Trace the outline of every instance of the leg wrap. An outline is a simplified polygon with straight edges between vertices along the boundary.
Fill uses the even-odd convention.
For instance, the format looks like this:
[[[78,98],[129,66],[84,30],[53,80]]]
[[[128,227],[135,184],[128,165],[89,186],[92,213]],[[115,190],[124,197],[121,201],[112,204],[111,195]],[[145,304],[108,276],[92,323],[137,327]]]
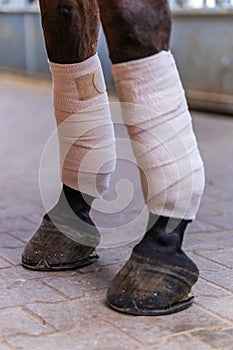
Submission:
[[[111,119],[104,79],[99,59],[97,54],[83,62],[74,64],[62,64],[50,63],[50,67],[53,80],[54,104],[55,114],[57,122],[60,147],[61,175],[63,183],[72,188],[90,195],[94,197],[101,196],[108,187],[110,175],[115,166],[115,142],[113,125]]]
[[[172,54],[166,51],[162,51],[158,54],[138,60],[113,65],[113,72],[121,102],[132,103],[136,106],[128,109],[123,107],[123,117],[128,129],[138,164],[147,181],[147,188],[144,192],[149,210],[153,214],[190,220],[194,219],[198,210],[202,193],[204,188],[204,169],[193,130],[191,117],[188,109],[185,96],[177,69]]]

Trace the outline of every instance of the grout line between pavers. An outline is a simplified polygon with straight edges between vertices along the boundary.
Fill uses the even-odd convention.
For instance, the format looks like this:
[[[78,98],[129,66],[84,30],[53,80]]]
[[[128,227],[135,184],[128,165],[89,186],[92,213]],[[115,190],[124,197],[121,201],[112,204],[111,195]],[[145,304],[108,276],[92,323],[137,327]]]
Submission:
[[[22,249],[24,247],[22,246],[13,247],[11,246],[4,246],[0,248],[5,249],[7,249],[11,251],[19,249]],[[15,266],[21,265],[20,264],[20,263],[16,265]]]
[[[15,338],[15,337],[19,336],[23,338],[25,336],[32,339],[42,338],[46,336],[57,334],[67,333],[67,329],[63,329],[65,330],[56,330],[51,332],[45,333],[36,334],[20,333],[10,334],[12,335],[7,336],[7,339]],[[72,329],[78,329],[81,324],[81,322],[80,322]]]
[[[210,258],[205,256],[206,255],[201,255],[195,248],[193,251],[193,254],[208,261],[213,263],[221,267],[224,267],[224,271],[225,270],[229,271],[232,270],[232,267],[230,267],[221,263],[218,262]],[[219,249],[216,251],[221,251],[226,249]],[[215,272],[214,270],[213,272]]]
[[[189,235],[195,234],[193,235],[200,234],[210,235],[217,234],[222,234],[232,232],[233,229],[221,228],[223,227],[219,228],[218,226],[219,230],[217,231],[205,231],[204,229],[200,231],[196,231],[186,233]]]
[[[49,289],[55,293],[61,296],[66,300],[69,300],[70,299],[68,295],[67,295],[55,288],[45,282],[40,279],[38,281],[45,287],[48,289]]]
[[[209,348],[215,350],[220,350],[217,346],[217,348],[207,343],[203,340],[195,336],[195,334],[193,334],[195,332],[197,331],[195,331],[192,333],[191,332],[190,335],[193,339],[197,340],[202,343],[206,346],[207,346],[211,347]],[[222,331],[232,330],[233,328],[231,327],[227,327],[229,328],[213,329],[212,332],[219,331],[221,332]],[[203,331],[208,330],[206,331],[211,331],[211,329],[203,329]]]
[[[7,342],[7,340],[5,340],[5,337],[1,342],[6,348],[10,350],[14,350]]]
[[[6,307],[0,307],[0,311],[7,310],[5,309],[23,308],[31,305],[35,305],[39,304],[44,305],[57,305],[65,303],[73,302],[78,301],[85,301],[90,297],[85,294],[78,297],[72,298],[67,298],[62,300],[52,301],[38,301],[31,302],[24,304],[10,305]],[[6,288],[6,290],[8,289],[10,288]],[[4,290],[3,288],[2,290]]]
[[[214,286],[219,288],[232,294],[233,294],[233,292],[230,290],[224,287],[223,287],[212,281],[210,281],[206,278],[202,276],[199,278],[203,278],[202,279],[210,284],[212,284]]]
[[[198,219],[197,221],[201,222],[203,224],[207,224],[216,228],[227,231],[231,231],[233,228],[225,227],[222,226],[215,223],[212,223],[211,221],[211,223],[202,219]],[[221,214],[223,214],[222,212]]]
[[[229,327],[231,329],[233,325],[233,321],[227,318],[221,316],[220,314],[216,313],[215,312],[210,310],[204,306],[198,303],[198,301],[195,301],[196,305],[199,305],[197,306],[204,310],[212,316],[215,316],[213,317],[217,318],[226,323],[229,323],[229,326],[231,325],[231,327]],[[218,327],[217,329],[228,329],[228,327]],[[210,327],[213,328],[215,327]]]
[[[102,272],[103,269],[107,267],[112,267],[114,266],[119,267],[119,270],[122,266],[122,264],[125,264],[127,260],[120,262],[111,263],[104,265],[97,266],[95,271],[77,271],[75,272],[79,275],[84,275],[93,273],[97,273]]]
[[[114,330],[119,334],[126,336],[128,339],[132,341],[139,346],[145,348],[145,344],[137,339],[138,338],[135,338],[128,334],[128,333],[124,331],[120,328],[119,328],[107,320],[103,320],[102,323],[106,325],[110,328]]]
[[[5,234],[19,241],[24,244],[25,244],[25,241],[15,235],[11,233],[7,230],[6,229]],[[4,248],[3,246],[2,248]]]
[[[208,284],[216,288],[224,291],[230,293],[228,296],[225,297],[232,297],[233,293],[232,291],[228,290],[221,286],[220,286],[213,282],[208,280],[200,275],[199,279],[201,279],[207,283]],[[215,298],[217,297],[213,297],[209,296],[209,298]]]
[[[190,331],[183,331],[185,332],[176,333],[168,335],[163,337],[161,342],[158,344],[154,344],[151,346],[157,346],[158,348],[158,349],[162,346],[166,345],[169,341],[169,340],[173,340],[172,339],[179,336],[180,335],[186,335],[188,337],[193,339],[193,338]],[[210,350],[216,350],[210,347],[207,348]],[[197,340],[196,338],[195,340]],[[149,348],[148,350],[150,350]]]
[[[169,340],[170,336],[164,336],[158,344],[158,342],[156,343],[149,344],[145,346],[147,348],[145,349],[151,350],[151,347],[155,347],[159,349],[162,346],[166,345],[167,341]],[[172,338],[172,335],[171,336]]]
[[[148,346],[160,346],[166,344],[169,340],[169,339],[180,336],[181,335],[191,336],[193,332],[206,331],[214,331],[218,330],[222,331],[225,330],[232,329],[232,327],[221,327],[215,328],[217,327],[213,327],[209,326],[211,327],[201,327],[188,330],[182,331],[176,333],[172,333],[168,335],[164,336],[159,344],[158,343],[154,343]]]
[[[218,350],[220,349],[211,346],[207,343],[201,339],[197,338],[196,338],[194,334],[191,333],[189,334],[190,338],[191,338],[196,341],[200,342],[202,344],[206,347],[208,348],[206,349],[214,350]]]
[[[26,222],[30,222],[28,223],[35,225],[33,226],[37,226],[37,224],[39,224],[34,221],[30,219],[25,217],[26,216],[22,216],[22,219],[26,221]]]
[[[22,215],[19,214],[18,216],[18,214],[14,216],[10,219],[16,220],[20,220],[25,221],[29,223],[34,225],[35,227],[36,225],[36,223],[31,221],[31,220],[25,217],[24,214]],[[25,231],[30,232],[30,230],[18,229],[22,231],[22,230]],[[6,217],[4,220],[8,220]],[[6,231],[8,232],[8,228]]]
[[[59,304],[71,302],[76,301],[84,301],[89,298],[90,298],[87,294],[91,292],[86,292],[85,294],[78,297],[63,299],[64,300],[50,301],[38,301],[30,302],[27,304],[15,305],[4,307],[0,307],[0,311],[3,310],[16,308],[20,307],[19,308],[27,307],[27,306],[40,304],[47,305],[59,305]],[[105,289],[107,288],[102,288],[104,289],[97,289],[93,291],[100,291]]]
[[[23,306],[22,308],[21,306],[22,311],[32,318],[33,319],[39,322],[42,326],[46,326],[50,331],[55,332],[57,331],[54,327],[45,321],[44,319],[34,312],[26,307],[27,306]]]
[[[214,249],[212,248],[200,248],[197,250],[198,249],[194,247],[194,248],[189,249],[190,252],[194,252],[192,253],[197,255],[201,253],[197,253],[200,252],[201,252],[202,255],[203,253],[203,251],[211,252],[215,251],[220,252],[223,250],[225,250],[225,248]],[[201,255],[202,258],[206,256],[205,255],[203,256]],[[220,264],[219,262],[218,264]]]
[[[10,261],[1,255],[0,258],[5,262],[11,266],[7,267],[5,268],[9,268],[9,267],[12,268],[16,267],[18,265],[15,265]]]
[[[212,247],[206,248],[206,247],[197,249],[196,247],[192,248],[194,254],[198,255],[198,254],[203,254],[203,251],[213,252],[217,251],[218,252],[225,251],[233,249],[228,247],[224,246],[226,247],[222,247],[218,248],[214,247],[210,248]],[[221,263],[211,259],[211,258],[205,256],[205,255],[203,256],[201,255],[201,257],[205,257],[207,259],[211,260],[217,264],[225,266],[227,266]],[[210,243],[209,246],[211,246]],[[197,253],[200,252],[202,253]],[[231,266],[230,268],[232,268]]]
[[[9,338],[9,340],[16,337],[21,337],[23,339],[25,337],[32,338],[30,339],[35,339],[45,337],[50,335],[57,334],[57,332],[52,332],[36,334],[31,334],[24,332],[19,332],[12,334],[6,337],[5,338],[6,342]]]
[[[46,304],[50,305],[53,304],[51,305],[57,304],[62,301],[53,302],[49,301],[51,302],[39,301],[40,302],[36,301],[34,301],[36,302],[31,302],[27,304],[22,304],[12,305],[5,307],[0,307],[0,311],[3,311],[9,309],[19,308],[23,308],[29,305],[43,304],[47,305]]]

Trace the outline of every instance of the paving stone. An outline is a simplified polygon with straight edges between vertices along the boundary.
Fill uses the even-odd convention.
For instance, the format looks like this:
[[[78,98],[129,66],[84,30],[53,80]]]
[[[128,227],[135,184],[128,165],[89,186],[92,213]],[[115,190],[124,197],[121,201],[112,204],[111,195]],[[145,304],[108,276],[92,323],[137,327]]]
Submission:
[[[74,270],[68,271],[52,271],[54,272],[46,271],[41,271],[31,270],[24,268],[22,267],[24,266],[16,266],[11,269],[12,273],[13,274],[18,278],[28,280],[33,279],[37,279],[47,277],[52,277],[50,276],[57,277],[67,277],[76,275],[76,273]]]
[[[233,254],[233,247],[228,247],[231,249],[225,248],[226,249],[212,250],[203,250],[199,252],[199,254],[208,258],[212,260],[229,268],[233,268],[233,258],[232,260]],[[227,247],[227,242],[225,242],[225,243]]]
[[[233,270],[228,270],[230,271],[213,272],[209,272],[203,271],[202,273],[202,277],[209,281],[210,281],[216,284],[217,285],[222,287],[232,292],[233,292]]]
[[[213,271],[220,271],[225,270],[227,269],[223,266],[213,262],[204,257],[198,256],[198,255],[191,252],[188,255],[195,263],[198,266],[199,270],[204,271],[204,270]]]
[[[4,310],[0,310],[0,337],[5,337],[11,335],[20,334],[25,334],[38,335],[42,333],[48,333],[49,329],[45,326],[41,324],[36,320],[31,317],[19,308],[12,308],[10,309]]]
[[[47,277],[51,276],[51,272],[39,271],[35,271],[23,268],[22,266],[19,266],[15,267],[11,267],[6,269],[2,269],[0,272],[0,289],[8,288],[12,286],[12,285],[16,283],[25,282],[26,280],[30,280]],[[66,271],[67,272],[52,272],[53,276],[66,277],[71,276],[77,274],[75,272],[71,271],[70,272]]]
[[[207,330],[209,329],[198,331],[193,333],[196,339],[199,339],[213,347],[214,349],[225,350],[232,350],[233,336],[233,328],[226,330],[217,330],[219,329]]]
[[[98,293],[98,297],[93,295],[93,292],[90,297],[83,298],[79,300],[62,302],[63,303],[51,304],[36,304],[28,305],[27,308],[31,310],[38,315],[50,325],[57,329],[62,331],[75,326],[79,322],[83,320],[91,320],[94,322],[100,322],[96,320],[97,318],[106,319],[115,312],[105,305],[105,294],[106,294],[105,290]]]
[[[232,199],[231,190],[233,190],[233,187],[229,192],[229,186],[223,187],[225,186],[219,187],[217,186],[213,184],[213,185],[206,186],[205,191],[206,194],[217,199],[226,200],[224,201],[230,200]]]
[[[12,199],[9,204],[14,201],[14,204],[10,205],[7,206],[4,210],[4,214],[5,214],[3,219],[6,218],[10,221],[14,219],[16,217],[24,217],[30,219],[33,212],[36,213],[41,211],[38,206],[38,205],[30,201],[30,202],[23,198],[23,194],[21,191],[15,195]],[[16,202],[15,198],[19,198],[16,196],[20,196],[21,201]],[[22,207],[22,200],[24,201],[24,205]],[[18,184],[18,186],[22,187],[22,184]],[[33,188],[31,188],[31,192],[33,193]],[[10,174],[7,176],[10,177]],[[42,214],[45,211],[43,210]]]
[[[187,233],[184,237],[183,245],[183,249],[186,251],[201,249],[208,249],[209,245],[207,244],[203,234],[197,234]]]
[[[117,264],[121,265],[127,261],[131,253],[132,249],[127,246],[121,246],[123,247],[118,247],[110,249],[111,248],[105,249],[97,249],[97,254],[98,252],[99,257],[98,261],[95,263],[80,269],[79,271],[84,272],[96,272],[104,266]]]
[[[5,289],[1,290],[0,297],[0,309],[9,307],[14,306],[18,306],[25,305],[29,303],[40,302],[45,302],[50,303],[62,300],[64,300],[64,298],[56,293],[43,286],[40,282],[32,280],[34,281],[20,281],[9,289]]]
[[[209,196],[203,196],[202,200],[201,201],[201,205],[204,207],[211,209],[215,212],[216,212],[216,210],[221,213],[229,212],[229,210],[231,206],[229,201],[225,201],[217,200],[216,198]],[[231,193],[232,193],[232,191],[228,191]]]
[[[189,225],[188,224],[187,230],[187,234],[190,233],[197,233],[201,232],[205,233],[208,232],[215,232],[219,231],[219,228],[213,225],[211,225],[207,223],[196,220],[197,221],[195,221]]]
[[[101,258],[102,254],[101,253],[100,258],[96,262],[92,264],[79,269],[79,272],[86,274],[87,273],[96,273],[98,275],[103,269],[104,268],[110,266],[115,267],[116,271],[120,270],[120,269],[124,264],[124,262],[119,263],[115,264],[105,265],[105,263]]]
[[[17,282],[19,282],[19,280],[18,276],[13,273],[14,269],[10,268],[6,269],[2,269],[0,272],[0,290],[3,289],[9,288]]]
[[[219,287],[212,284],[211,283],[204,280],[200,277],[197,283],[194,285],[193,290],[195,294],[197,303],[200,297],[216,297],[220,298],[228,296],[232,296],[232,294],[231,292]],[[202,273],[201,271],[201,275],[202,277]]]
[[[119,267],[114,266],[110,266],[104,268],[96,273],[79,274],[67,278],[57,277],[53,277],[53,276],[40,279],[47,284],[58,290],[70,298],[74,298],[82,296],[86,293],[93,290],[107,288],[115,275],[119,271]]]
[[[198,298],[198,304],[211,311],[221,316],[222,317],[230,320],[233,321],[233,300],[232,295],[231,293],[231,297],[219,297],[215,296],[215,298],[207,297],[202,297]]]
[[[131,249],[126,246],[121,246],[123,247],[118,247],[110,249],[101,249],[97,252],[100,254],[100,260],[103,265],[107,265],[119,263],[124,262],[128,259],[131,253]]]
[[[24,243],[23,243],[16,238],[13,237],[5,233],[0,233],[0,246],[3,248],[8,248],[23,247],[24,245]]]
[[[223,328],[229,325],[217,317],[211,315],[197,305],[193,305],[190,309],[186,310],[179,314],[175,314],[164,317],[139,317],[141,318],[125,315],[112,317],[108,319],[114,325],[131,336],[139,340],[148,346],[153,344],[160,343],[163,339],[163,338],[176,333],[187,332],[192,330],[213,327]]]
[[[33,234],[36,228],[36,225],[26,220],[21,217],[13,217],[15,218],[6,219],[1,221],[0,230],[2,232],[7,232],[11,233],[17,237],[18,237],[24,240],[28,240]]]
[[[211,225],[211,220],[212,216],[213,216],[217,215],[221,213],[220,209],[218,209],[217,205],[215,209],[202,206],[201,206],[197,214],[196,220],[201,221],[206,221],[210,223]]]
[[[190,250],[194,250],[198,252],[198,254],[202,251],[209,250],[207,251],[224,249],[227,247],[225,246],[231,247],[233,243],[232,242],[232,237],[230,232],[223,232],[219,231],[221,232],[211,233],[204,233],[186,234],[184,240],[184,248]]]
[[[5,208],[2,208],[1,206],[0,211],[0,221],[2,221],[6,216],[5,212]]]
[[[5,262],[5,261],[0,258],[0,269],[6,268],[10,266],[10,265]]]
[[[228,213],[223,213],[225,214],[219,214],[212,217],[211,218],[211,223],[222,227],[228,229],[232,229],[233,227],[233,220],[232,213],[226,214]],[[232,206],[231,207],[232,209]]]
[[[77,350],[82,350],[86,349],[91,350],[120,350],[132,350],[143,349],[138,344],[125,335],[117,332],[108,326],[100,322],[88,322],[77,326],[75,329],[69,331],[57,333],[41,337],[32,338],[24,336],[24,337],[17,336],[8,340],[8,343],[16,350],[26,350],[30,349],[37,350],[46,350],[57,349],[59,343],[59,350],[66,350],[70,349]]]
[[[221,177],[220,178],[216,177],[214,178],[213,183],[213,184],[217,186],[217,187],[224,188],[230,192],[232,193],[233,188],[232,183],[232,178],[231,176],[232,172],[230,171],[229,162],[228,162],[227,166],[227,170],[226,174],[223,172]],[[225,155],[225,160],[227,160],[227,158]]]
[[[20,217],[15,216],[14,219],[10,219],[10,221],[7,217],[6,219],[1,221],[1,230],[3,229],[13,234],[14,234],[19,231],[30,231],[34,229],[35,225],[35,224],[32,223],[24,218],[20,216]]]
[[[21,257],[23,249],[23,247],[19,247],[21,248],[0,248],[0,256],[2,257],[14,265],[18,265],[21,264]]]
[[[164,350],[170,350],[174,349],[181,350],[191,350],[189,349],[196,350],[205,350],[212,349],[207,345],[202,343],[190,337],[189,335],[181,334],[181,335],[169,337],[165,342],[166,343],[155,347],[150,347],[150,350],[157,350],[155,349]]]

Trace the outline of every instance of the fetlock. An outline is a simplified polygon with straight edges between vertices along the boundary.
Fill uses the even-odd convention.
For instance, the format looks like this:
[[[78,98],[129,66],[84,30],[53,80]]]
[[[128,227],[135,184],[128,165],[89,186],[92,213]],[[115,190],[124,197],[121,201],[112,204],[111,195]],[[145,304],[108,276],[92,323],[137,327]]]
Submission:
[[[100,241],[100,235],[94,223],[91,218],[90,213],[92,203],[95,198],[91,196],[84,194],[65,185],[63,185],[63,189],[60,195],[58,202],[44,217],[48,220],[64,235],[68,238],[79,244],[91,247],[97,247]]]
[[[90,212],[92,203],[94,201],[95,197],[90,196],[79,191],[73,189],[63,184],[63,192],[68,204],[70,208],[73,212],[76,215],[83,221],[92,226],[94,226],[94,222],[92,220],[90,216]]]
[[[169,218],[161,216],[159,217],[150,213],[150,217],[148,225],[148,229],[142,240],[134,247],[133,252],[147,259],[152,261],[154,260],[158,261],[158,259],[164,264],[174,266],[179,266],[184,268],[191,272],[198,277],[199,273],[197,266],[194,263],[184,252],[182,248],[183,239],[186,227],[191,222],[190,220],[178,219]]]

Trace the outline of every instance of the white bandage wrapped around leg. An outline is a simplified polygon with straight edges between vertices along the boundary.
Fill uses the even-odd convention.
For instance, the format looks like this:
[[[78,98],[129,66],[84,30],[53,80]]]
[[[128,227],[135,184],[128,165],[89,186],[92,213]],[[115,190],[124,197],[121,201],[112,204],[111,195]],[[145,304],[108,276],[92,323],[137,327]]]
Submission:
[[[135,108],[131,109],[123,108],[123,117],[128,129],[137,161],[147,183],[147,189],[144,185],[144,192],[149,211],[154,214],[190,220],[194,219],[198,210],[204,187],[204,168],[193,130],[191,117],[188,109],[184,92],[177,68],[171,52],[163,51],[158,54],[142,59],[113,65],[113,73],[120,101],[135,104]]]
[[[108,102],[108,98],[100,61],[97,54],[83,62],[75,64],[62,64],[50,63],[50,67],[53,79],[54,107],[58,130],[60,150],[61,172],[62,182],[70,187],[96,197],[101,197],[105,190],[108,188],[110,175],[114,169],[115,165],[115,141],[113,124],[112,124]]]

